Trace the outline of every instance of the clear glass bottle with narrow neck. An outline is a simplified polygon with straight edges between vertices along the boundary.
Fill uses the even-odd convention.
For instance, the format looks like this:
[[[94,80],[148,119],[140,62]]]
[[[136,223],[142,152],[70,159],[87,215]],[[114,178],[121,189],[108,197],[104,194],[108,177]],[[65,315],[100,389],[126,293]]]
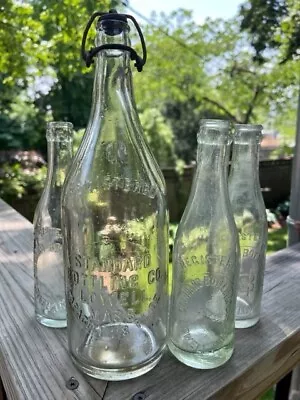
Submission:
[[[36,319],[43,325],[55,328],[66,327],[66,312],[64,282],[64,271],[62,241],[61,224],[61,197],[62,189],[66,174],[72,158],[73,128],[72,124],[68,122],[50,122],[47,126],[46,139],[47,137],[48,161],[48,166],[46,182],[42,195],[35,211],[34,220],[34,289],[35,311]]]
[[[262,295],[267,241],[267,223],[266,212],[259,181],[259,148],[262,135],[262,125],[246,125],[236,125],[234,139],[231,169],[229,179],[229,187],[230,199],[238,232],[241,251],[241,265],[237,300],[236,315],[236,320],[235,324],[237,328],[246,328],[254,325],[259,321]]]
[[[220,120],[202,120],[198,136],[197,167],[194,177],[190,196],[176,235],[173,254],[173,281],[168,345],[171,351],[180,361],[194,368],[205,369],[214,368],[226,362],[232,356],[234,345],[234,318],[236,298],[237,281],[239,266],[239,250],[237,233],[230,205],[227,185],[228,153],[231,140],[229,133],[229,122]]]
[[[69,349],[74,363],[84,372],[96,378],[110,380],[128,379],[144,374],[157,364],[165,347],[168,309],[167,277],[168,231],[168,216],[165,194],[165,185],[160,171],[144,141],[133,95],[129,51],[106,48],[97,54],[92,110],[85,135],[76,155],[66,181],[63,196],[63,214],[66,272],[66,281]],[[97,27],[97,46],[104,44],[130,45],[128,20],[119,14],[116,18],[100,18]]]

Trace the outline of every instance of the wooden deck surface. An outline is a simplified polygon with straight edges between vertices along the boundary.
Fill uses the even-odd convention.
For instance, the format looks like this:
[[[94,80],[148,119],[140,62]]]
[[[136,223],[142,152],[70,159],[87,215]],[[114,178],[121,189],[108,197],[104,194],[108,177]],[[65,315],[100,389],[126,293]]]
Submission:
[[[236,348],[232,359],[222,367],[208,371],[195,370],[181,364],[167,352],[159,365],[146,375],[129,381],[119,382],[107,382],[85,377],[73,365],[67,352],[66,330],[53,330],[39,325],[34,318],[33,295],[32,224],[0,199],[0,374],[8,399],[27,400],[61,400],[65,399],[100,400],[196,400],[217,399],[227,400],[241,399],[246,400],[255,399],[287,373],[300,361],[300,245],[288,248],[275,254],[267,259],[261,322],[253,328],[236,331]],[[79,383],[79,387],[73,391],[67,388],[66,383],[73,376]]]

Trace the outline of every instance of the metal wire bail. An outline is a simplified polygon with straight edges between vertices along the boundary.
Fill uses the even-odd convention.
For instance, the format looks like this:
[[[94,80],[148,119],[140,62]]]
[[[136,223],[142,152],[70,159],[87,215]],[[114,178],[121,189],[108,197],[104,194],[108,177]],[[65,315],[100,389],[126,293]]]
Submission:
[[[92,14],[85,28],[82,39],[81,50],[81,55],[88,68],[93,63],[93,59],[98,52],[102,50],[109,49],[118,49],[123,50],[131,52],[130,53],[131,60],[135,60],[135,66],[139,72],[141,72],[146,62],[147,58],[147,53],[145,41],[140,27],[138,23],[135,18],[131,15],[127,14],[120,14],[115,10],[110,10],[108,13],[104,12],[97,11]],[[101,17],[109,15],[109,18],[104,18],[108,20],[116,18],[119,19],[130,19],[133,23],[139,35],[142,47],[143,52],[143,56],[141,57],[137,54],[136,50],[128,46],[121,44],[107,44],[95,47],[92,47],[88,52],[86,49],[86,40],[91,26],[94,21],[98,16],[101,21]]]

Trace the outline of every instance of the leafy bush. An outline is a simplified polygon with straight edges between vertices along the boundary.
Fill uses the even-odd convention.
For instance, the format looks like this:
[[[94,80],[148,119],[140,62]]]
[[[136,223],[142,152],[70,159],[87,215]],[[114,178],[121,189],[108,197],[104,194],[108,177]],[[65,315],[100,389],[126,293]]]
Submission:
[[[46,176],[47,169],[45,166],[34,168],[25,168],[19,163],[15,163],[11,165],[7,163],[2,166],[0,170],[0,197],[6,201],[10,202],[16,198],[21,198],[27,195],[35,195],[39,196],[43,188],[44,183]]]
[[[267,221],[270,226],[276,223],[277,221],[277,219],[276,214],[269,209],[266,209]]]
[[[291,201],[287,200],[283,202],[278,204],[275,211],[276,215],[279,216],[283,217],[285,220],[289,213],[290,202]]]
[[[175,153],[174,136],[172,130],[159,110],[154,108],[150,108],[143,111],[140,115],[141,123],[143,127],[145,138],[155,157],[157,161],[161,167],[174,166],[176,163],[177,157]]]
[[[269,158],[274,160],[282,158],[290,158],[293,156],[294,152],[294,148],[293,146],[286,143],[284,143],[279,146],[279,147],[272,151]]]

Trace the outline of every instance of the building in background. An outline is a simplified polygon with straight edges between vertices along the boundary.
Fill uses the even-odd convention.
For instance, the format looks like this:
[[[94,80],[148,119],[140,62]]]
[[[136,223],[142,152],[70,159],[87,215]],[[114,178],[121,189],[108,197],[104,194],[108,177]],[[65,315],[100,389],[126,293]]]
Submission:
[[[260,161],[270,159],[271,154],[275,151],[273,150],[277,150],[280,148],[280,144],[281,144],[279,132],[274,130],[263,130],[263,137],[261,142],[260,155]]]

